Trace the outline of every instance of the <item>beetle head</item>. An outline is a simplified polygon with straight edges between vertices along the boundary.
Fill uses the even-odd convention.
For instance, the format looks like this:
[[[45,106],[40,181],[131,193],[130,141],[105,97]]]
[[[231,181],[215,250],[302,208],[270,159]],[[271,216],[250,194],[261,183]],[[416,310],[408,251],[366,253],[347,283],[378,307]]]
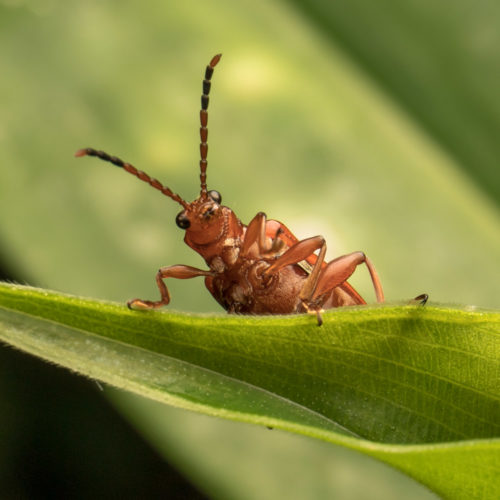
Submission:
[[[185,207],[176,217],[176,223],[179,228],[186,230],[186,239],[194,242],[198,244],[205,244],[214,241],[219,235],[224,225],[224,216],[226,207],[221,206],[221,197],[219,193],[215,191],[209,191],[206,197],[201,196]]]

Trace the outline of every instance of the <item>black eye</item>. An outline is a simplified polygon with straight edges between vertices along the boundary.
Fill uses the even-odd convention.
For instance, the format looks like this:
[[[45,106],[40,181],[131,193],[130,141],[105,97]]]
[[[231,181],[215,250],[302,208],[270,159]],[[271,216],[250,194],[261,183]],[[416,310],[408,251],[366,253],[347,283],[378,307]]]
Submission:
[[[212,190],[208,192],[208,196],[215,202],[218,204],[220,204],[222,199],[220,193],[214,190]]]
[[[176,216],[176,223],[178,227],[182,229],[186,229],[190,227],[190,222],[184,210]]]

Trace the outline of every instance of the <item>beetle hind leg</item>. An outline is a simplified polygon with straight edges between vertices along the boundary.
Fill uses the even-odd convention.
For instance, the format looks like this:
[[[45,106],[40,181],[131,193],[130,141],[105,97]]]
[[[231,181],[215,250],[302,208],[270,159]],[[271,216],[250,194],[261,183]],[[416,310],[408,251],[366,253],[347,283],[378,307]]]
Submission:
[[[336,258],[331,261],[322,269],[311,298],[314,300],[325,293],[342,284],[353,274],[358,265],[363,263],[367,266],[375,292],[376,298],[379,303],[384,302],[384,295],[378,274],[370,259],[362,252],[359,251]]]

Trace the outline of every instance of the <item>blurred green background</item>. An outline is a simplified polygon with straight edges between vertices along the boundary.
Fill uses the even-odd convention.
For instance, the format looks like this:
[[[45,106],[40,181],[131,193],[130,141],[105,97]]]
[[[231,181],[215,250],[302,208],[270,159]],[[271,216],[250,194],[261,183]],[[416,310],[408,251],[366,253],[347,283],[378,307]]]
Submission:
[[[324,234],[331,257],[363,249],[379,270],[388,301],[399,302],[426,291],[433,301],[493,308],[499,305],[500,261],[500,141],[500,59],[499,4],[485,0],[474,2],[359,0],[332,2],[317,0],[176,2],[0,0],[0,255],[6,275],[26,283],[71,293],[120,301],[133,297],[156,298],[154,275],[160,265],[179,263],[202,266],[201,258],[182,243],[183,233],[173,223],[179,207],[136,179],[96,160],[72,158],[75,149],[91,146],[119,155],[191,200],[198,192],[199,98],[204,67],[217,51],[224,55],[214,74],[210,109],[208,186],[222,193],[223,203],[233,208],[246,224],[259,210],[283,222],[300,237]],[[74,378],[61,370],[45,366],[2,348],[0,394],[0,491],[33,498],[46,484],[83,499],[109,487],[120,496],[140,497],[152,483],[157,489],[148,493],[194,498],[204,494],[218,498],[428,498],[431,494],[402,475],[361,455],[295,436],[169,409]],[[220,310],[199,280],[169,283],[173,309],[197,312]],[[367,272],[360,268],[352,282],[368,301],[374,300]],[[197,490],[191,489],[161,461],[160,456],[176,466]],[[152,448],[103,400],[109,397]],[[42,477],[30,491],[32,477]]]

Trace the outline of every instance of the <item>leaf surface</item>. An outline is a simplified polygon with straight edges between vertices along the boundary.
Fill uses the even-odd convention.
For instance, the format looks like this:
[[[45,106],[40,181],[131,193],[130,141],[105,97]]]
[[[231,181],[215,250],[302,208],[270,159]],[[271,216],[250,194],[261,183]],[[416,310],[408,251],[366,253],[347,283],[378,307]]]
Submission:
[[[500,408],[499,393],[500,314],[493,312],[402,306],[345,309],[325,314],[325,324],[320,329],[309,316],[276,317],[196,316],[167,312],[133,312],[120,305],[88,300],[21,286],[2,284],[0,288],[0,336],[5,342],[83,374],[161,402],[215,416],[279,428],[359,450],[403,470],[445,497],[465,498],[495,497],[500,469]]]

